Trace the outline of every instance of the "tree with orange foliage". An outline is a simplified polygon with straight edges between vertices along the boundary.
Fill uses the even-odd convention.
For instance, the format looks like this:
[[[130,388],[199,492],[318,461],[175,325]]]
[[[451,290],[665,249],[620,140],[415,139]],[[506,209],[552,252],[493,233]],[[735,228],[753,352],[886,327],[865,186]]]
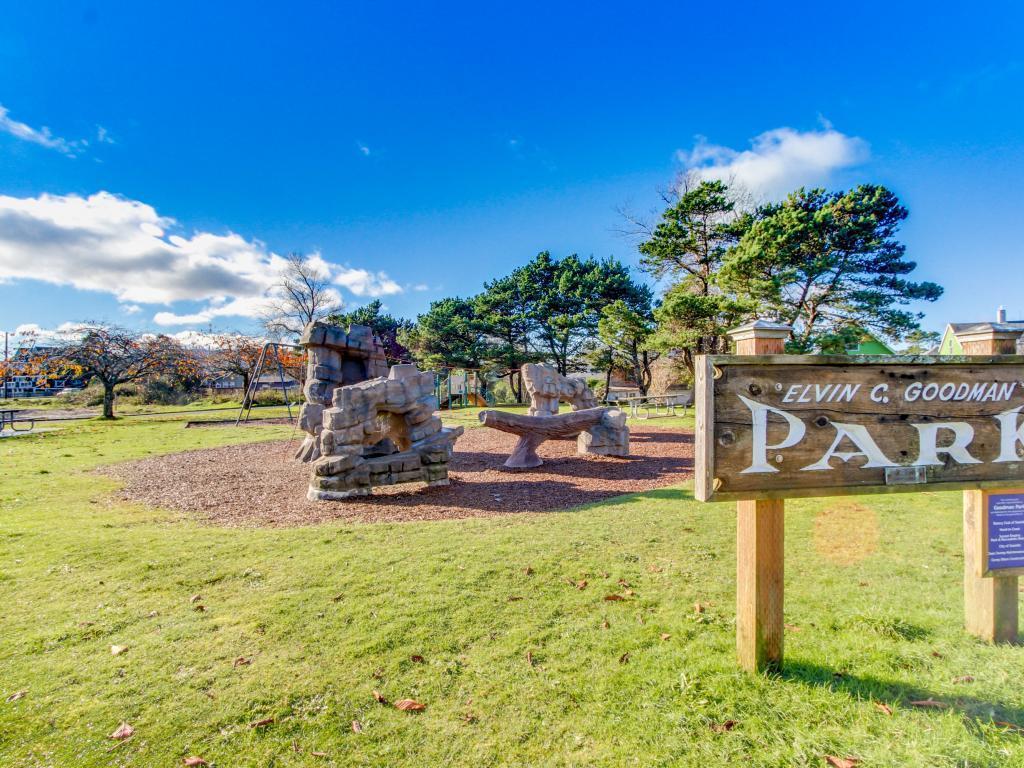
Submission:
[[[177,341],[165,335],[142,334],[117,326],[89,322],[66,332],[64,339],[49,356],[45,364],[49,370],[69,370],[87,381],[98,381],[103,387],[103,418],[114,418],[115,388],[120,385],[164,374],[188,375],[190,366],[196,365],[195,357],[187,353]]]
[[[243,383],[242,389],[244,393],[248,393],[250,383],[253,376],[264,344],[262,340],[236,333],[218,335],[215,340],[216,348],[209,362],[212,370],[219,374],[240,376]]]

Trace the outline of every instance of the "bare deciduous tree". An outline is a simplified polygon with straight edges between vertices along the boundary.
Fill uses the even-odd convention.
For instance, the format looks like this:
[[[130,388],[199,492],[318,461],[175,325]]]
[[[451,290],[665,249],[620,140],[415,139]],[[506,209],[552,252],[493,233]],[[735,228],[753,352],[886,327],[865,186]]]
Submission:
[[[299,335],[308,323],[323,319],[343,307],[336,290],[331,285],[330,276],[320,265],[298,253],[288,254],[286,264],[281,273],[279,280],[272,290],[268,306],[262,317],[263,325],[272,337],[277,338],[288,335]]]

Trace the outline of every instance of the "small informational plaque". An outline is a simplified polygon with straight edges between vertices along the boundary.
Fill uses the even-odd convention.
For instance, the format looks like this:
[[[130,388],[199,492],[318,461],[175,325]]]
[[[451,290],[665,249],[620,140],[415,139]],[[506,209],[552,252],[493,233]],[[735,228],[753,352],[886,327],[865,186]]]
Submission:
[[[987,499],[987,530],[983,533],[987,541],[987,571],[1024,568],[1024,493],[989,493]]]

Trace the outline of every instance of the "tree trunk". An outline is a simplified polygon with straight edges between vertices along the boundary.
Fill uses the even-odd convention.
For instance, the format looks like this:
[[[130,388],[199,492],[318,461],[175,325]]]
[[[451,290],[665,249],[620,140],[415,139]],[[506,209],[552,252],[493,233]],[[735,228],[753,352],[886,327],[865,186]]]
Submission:
[[[114,419],[114,399],[115,401],[114,385],[104,382],[103,409],[103,418]]]
[[[610,363],[606,375],[605,389],[604,398],[605,402],[608,402],[610,391],[613,367],[613,364]]]
[[[249,373],[242,373],[243,383],[243,391],[242,406],[243,408],[250,407],[251,404],[249,396],[249,389],[251,382]]]

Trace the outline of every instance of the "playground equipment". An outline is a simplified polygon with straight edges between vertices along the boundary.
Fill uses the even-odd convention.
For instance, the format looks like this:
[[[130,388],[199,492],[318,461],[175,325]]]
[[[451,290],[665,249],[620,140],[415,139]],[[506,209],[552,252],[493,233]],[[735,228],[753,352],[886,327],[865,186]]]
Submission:
[[[333,406],[322,411],[322,428],[317,438],[319,458],[314,462],[307,498],[311,500],[330,500],[369,495],[374,487],[409,482],[425,482],[431,486],[448,485],[448,465],[455,441],[463,432],[463,427],[445,428],[436,413],[438,403],[433,393],[434,379],[432,373],[421,373],[411,363],[392,366],[387,378],[378,378],[334,389],[332,394]]]
[[[485,407],[494,404],[486,378],[478,369],[462,369],[450,368],[435,372],[434,392],[439,404],[439,408],[445,410],[468,407]]]
[[[527,468],[540,466],[544,463],[536,453],[537,447],[548,439],[577,437],[577,453],[627,457],[629,453],[629,435],[625,413],[618,409],[609,407],[598,407],[594,394],[583,381],[562,376],[551,365],[527,364],[521,368],[522,377],[531,400],[531,406],[526,416],[491,410],[480,411],[479,419],[485,426],[518,435],[519,440],[504,466],[511,468]],[[559,402],[568,402],[573,409],[572,413],[558,414]]]
[[[370,327],[351,324],[347,330],[336,326],[315,322],[306,326],[299,341],[307,354],[307,377],[303,390],[306,399],[299,412],[299,427],[308,434],[294,458],[304,462],[313,461],[321,456],[320,436],[324,426],[324,412],[334,404],[334,391],[340,387],[388,375],[388,368],[383,348]]]
[[[268,342],[263,345],[251,378],[245,393],[235,423],[235,427],[244,422],[248,422],[255,397],[264,369],[268,365],[274,365],[270,362],[270,354],[272,351],[279,377],[279,381],[289,418],[292,419],[292,405],[285,377],[284,367],[281,357],[280,348],[302,349],[302,346],[283,342]]]

